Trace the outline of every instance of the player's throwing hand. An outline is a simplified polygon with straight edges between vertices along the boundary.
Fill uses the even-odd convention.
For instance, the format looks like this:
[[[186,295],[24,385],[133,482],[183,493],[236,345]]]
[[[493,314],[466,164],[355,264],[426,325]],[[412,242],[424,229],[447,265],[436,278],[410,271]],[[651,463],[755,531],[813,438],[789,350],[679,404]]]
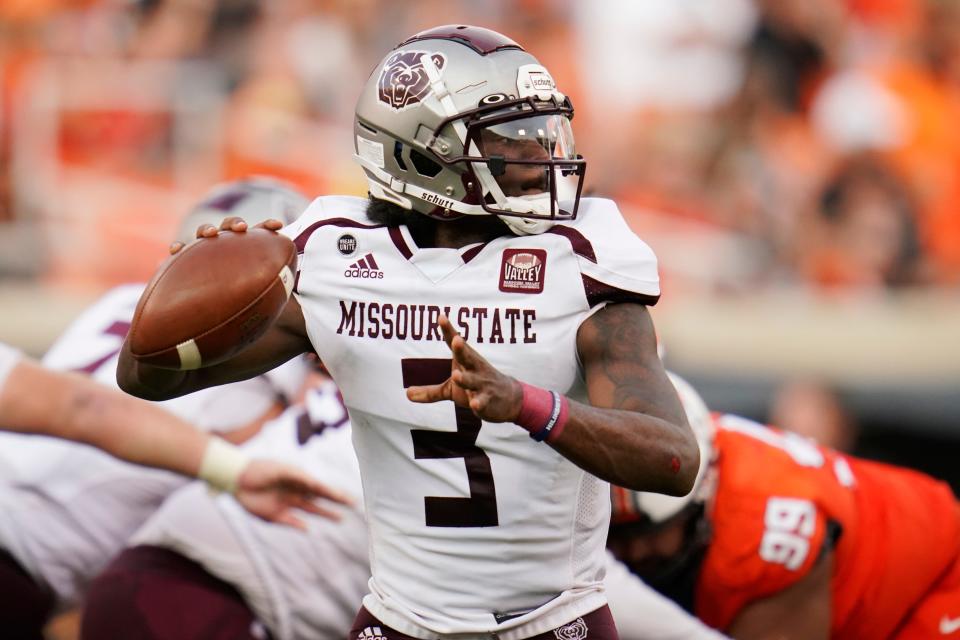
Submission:
[[[489,422],[515,422],[520,412],[523,400],[523,392],[520,383],[515,379],[502,373],[494,367],[466,342],[459,334],[446,316],[441,315],[438,320],[444,339],[452,353],[451,377],[439,385],[413,386],[407,389],[407,398],[414,402],[431,403],[451,399],[457,406],[468,407],[480,418]]]
[[[249,225],[243,218],[236,216],[231,216],[223,219],[219,228],[211,224],[203,224],[198,227],[195,235],[196,239],[211,238],[216,237],[220,231],[231,231],[235,233],[242,233],[247,231]],[[276,232],[283,228],[284,224],[281,220],[270,218],[256,225],[255,228],[262,228]],[[176,241],[169,246],[169,253],[173,255],[177,254],[186,245],[182,242]]]

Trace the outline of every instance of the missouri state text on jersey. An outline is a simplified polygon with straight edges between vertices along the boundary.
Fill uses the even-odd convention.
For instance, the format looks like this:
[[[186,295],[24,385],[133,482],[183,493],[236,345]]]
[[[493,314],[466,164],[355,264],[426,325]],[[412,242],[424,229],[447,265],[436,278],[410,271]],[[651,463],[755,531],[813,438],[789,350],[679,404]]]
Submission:
[[[606,302],[655,303],[660,291],[653,252],[630,230],[611,200],[583,199],[577,220],[559,222],[539,236],[505,236],[459,249],[418,247],[406,227],[378,226],[366,216],[366,199],[331,196],[316,199],[298,221],[285,229],[302,254],[295,288],[311,342],[339,387],[353,423],[353,439],[364,482],[364,504],[371,521],[371,594],[363,600],[367,610],[387,626],[423,638],[423,629],[525,638],[554,628],[603,606],[604,547],[610,506],[608,485],[583,471],[515,425],[486,423],[448,402],[418,405],[405,396],[408,386],[440,383],[450,375],[451,355],[436,326],[440,314],[447,314],[466,340],[502,373],[583,401],[586,395],[575,342],[580,325]]]
[[[338,334],[363,338],[425,341],[442,340],[438,322],[441,314],[449,318],[464,339],[479,344],[489,343],[498,344],[536,343],[538,338],[534,328],[536,309],[474,307],[425,304],[340,300],[340,323],[337,329]]]

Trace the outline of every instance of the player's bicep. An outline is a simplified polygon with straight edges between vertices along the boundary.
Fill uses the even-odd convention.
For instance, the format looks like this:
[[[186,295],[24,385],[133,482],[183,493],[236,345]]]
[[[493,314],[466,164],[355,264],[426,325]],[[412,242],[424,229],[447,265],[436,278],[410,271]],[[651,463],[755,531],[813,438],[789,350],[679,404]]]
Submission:
[[[595,313],[582,324],[578,332],[577,345],[586,383],[589,400],[593,406],[645,413],[678,424],[686,424],[685,415],[676,392],[667,375],[657,353],[654,326],[647,307],[639,304],[623,303],[608,305]]]

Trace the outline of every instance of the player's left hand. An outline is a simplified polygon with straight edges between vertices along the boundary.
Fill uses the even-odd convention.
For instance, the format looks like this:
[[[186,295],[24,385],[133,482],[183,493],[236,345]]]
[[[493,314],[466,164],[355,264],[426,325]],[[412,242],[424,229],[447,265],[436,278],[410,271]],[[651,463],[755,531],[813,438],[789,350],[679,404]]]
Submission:
[[[265,520],[306,530],[306,523],[294,513],[299,510],[338,521],[341,517],[335,510],[321,506],[315,501],[320,498],[344,505],[352,505],[353,501],[349,496],[316,480],[303,471],[288,465],[264,459],[254,459],[249,462],[240,475],[234,495],[238,502],[248,511]]]
[[[490,422],[514,422],[519,414],[523,398],[522,388],[517,380],[500,372],[487,361],[462,338],[447,317],[440,315],[439,325],[444,338],[452,353],[451,376],[441,384],[408,387],[407,398],[413,402],[430,403],[451,399],[457,406],[470,408],[481,419]]]

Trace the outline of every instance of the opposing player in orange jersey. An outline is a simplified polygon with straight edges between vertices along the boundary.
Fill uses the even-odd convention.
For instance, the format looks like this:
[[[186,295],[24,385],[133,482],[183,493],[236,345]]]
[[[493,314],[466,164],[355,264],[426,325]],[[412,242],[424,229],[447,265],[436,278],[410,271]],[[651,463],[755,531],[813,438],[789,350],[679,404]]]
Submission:
[[[613,517],[608,545],[615,556],[656,589],[669,596],[710,625],[736,638],[779,638],[907,639],[960,637],[960,506],[948,485],[914,471],[846,456],[793,434],[773,429],[736,416],[718,415],[703,429],[696,429],[705,466],[691,495],[680,499],[613,488]],[[623,638],[638,637],[618,620]]]

